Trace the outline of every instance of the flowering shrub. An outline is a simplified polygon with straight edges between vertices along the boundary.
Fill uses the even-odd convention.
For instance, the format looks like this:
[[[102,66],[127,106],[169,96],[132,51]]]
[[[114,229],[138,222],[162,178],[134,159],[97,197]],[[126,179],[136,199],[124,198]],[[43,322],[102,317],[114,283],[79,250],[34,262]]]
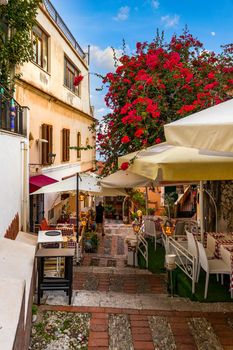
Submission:
[[[160,142],[164,140],[163,125],[172,121],[229,99],[233,84],[233,44],[224,46],[222,53],[218,54],[204,50],[203,44],[192,36],[186,29],[181,36],[173,36],[169,43],[165,43],[163,37],[158,35],[152,43],[137,43],[136,52],[133,56],[124,55],[119,59],[115,73],[109,73],[104,77],[103,82],[109,88],[105,98],[106,105],[113,111],[103,117],[103,123],[99,125],[99,130],[97,136],[97,148],[106,161],[104,172],[106,174],[117,169],[117,157]],[[123,163],[120,169],[127,169],[129,164]]]
[[[77,86],[78,86],[83,79],[84,78],[80,73],[79,75],[74,77],[73,85],[76,87]]]

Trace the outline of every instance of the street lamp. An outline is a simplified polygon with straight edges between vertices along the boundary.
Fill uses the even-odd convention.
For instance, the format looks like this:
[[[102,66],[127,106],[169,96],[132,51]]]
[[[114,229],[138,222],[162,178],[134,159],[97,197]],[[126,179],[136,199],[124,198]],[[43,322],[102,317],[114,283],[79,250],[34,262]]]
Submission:
[[[136,219],[132,224],[133,229],[136,235],[139,231],[141,226],[139,221]]]

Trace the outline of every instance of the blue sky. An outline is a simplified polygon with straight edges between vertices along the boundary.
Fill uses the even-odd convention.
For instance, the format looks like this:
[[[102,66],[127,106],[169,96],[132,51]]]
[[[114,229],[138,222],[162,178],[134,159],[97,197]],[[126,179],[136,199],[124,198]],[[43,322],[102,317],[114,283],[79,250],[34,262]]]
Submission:
[[[125,40],[129,53],[134,50],[136,42],[141,41],[150,41],[154,38],[157,27],[160,31],[165,30],[165,36],[168,40],[173,33],[181,34],[183,28],[187,25],[191,33],[204,43],[205,48],[209,50],[219,51],[221,45],[233,42],[233,0],[224,0],[220,1],[212,0],[150,0],[52,0],[52,2],[83,49],[88,47],[86,46],[91,44],[91,64],[90,71],[102,74],[114,70],[111,47],[115,48],[117,53],[120,55],[122,47],[122,41]],[[101,86],[101,82],[91,75],[91,95],[92,103],[95,108],[95,114],[98,119],[107,112],[103,101],[104,95],[104,91],[98,92],[94,89]]]

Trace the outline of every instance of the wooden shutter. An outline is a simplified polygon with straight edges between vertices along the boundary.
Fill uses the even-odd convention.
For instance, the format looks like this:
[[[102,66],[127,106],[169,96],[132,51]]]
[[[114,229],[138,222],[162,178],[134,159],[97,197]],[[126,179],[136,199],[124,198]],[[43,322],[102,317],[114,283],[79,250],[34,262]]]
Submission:
[[[42,143],[42,165],[46,165],[51,164],[52,159],[48,156],[49,152],[51,154],[53,151],[52,144],[53,146],[53,128],[51,125],[43,124],[42,127],[42,139],[44,139],[48,141],[48,143]]]
[[[53,152],[53,146],[52,148],[53,142],[53,127],[50,125],[47,126],[48,140],[47,138],[48,142],[48,150],[47,158],[48,164],[52,164],[52,158],[50,157],[48,157],[48,154],[52,154]]]
[[[62,161],[66,161],[66,134],[65,129],[62,129]]]
[[[43,142],[42,145],[42,165],[46,165],[47,163],[48,146],[48,144]],[[44,124],[42,126],[42,139],[48,140],[47,139],[47,126],[48,125]]]
[[[65,161],[69,161],[70,159],[70,130],[68,129],[63,129],[62,132],[62,160]]]
[[[77,134],[77,146],[78,148],[81,147],[81,135],[79,131]],[[79,149],[77,149],[77,158],[81,158],[81,150]]]
[[[68,129],[66,130],[67,138],[66,136],[67,142],[66,153],[67,157],[66,155],[66,160],[69,161],[70,159],[70,147],[69,149],[70,145],[70,130]]]

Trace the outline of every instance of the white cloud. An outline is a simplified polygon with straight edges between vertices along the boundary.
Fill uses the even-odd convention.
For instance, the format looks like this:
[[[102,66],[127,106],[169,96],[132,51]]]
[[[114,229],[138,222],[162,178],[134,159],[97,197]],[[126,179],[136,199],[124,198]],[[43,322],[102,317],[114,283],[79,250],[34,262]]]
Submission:
[[[179,23],[180,16],[176,15],[171,16],[169,15],[165,15],[167,16],[162,16],[161,19],[162,23],[168,28],[169,27],[174,27],[178,25]]]
[[[210,34],[213,36],[217,35],[216,34],[216,32],[212,31]]]
[[[98,109],[95,111],[98,113],[103,113],[108,109],[103,107]]]
[[[90,49],[90,57],[92,65],[97,69],[105,70],[110,71],[114,70],[114,66],[113,51],[111,47],[107,47],[103,49],[97,46],[91,46]],[[115,53],[117,58],[121,57],[122,55],[122,50],[118,49],[115,49]]]
[[[151,0],[151,5],[154,9],[158,9],[160,5],[159,1],[157,0]]]
[[[130,10],[130,7],[126,6],[122,7],[121,7],[118,12],[117,15],[118,16],[113,17],[114,20],[119,21],[124,21],[128,19]]]

